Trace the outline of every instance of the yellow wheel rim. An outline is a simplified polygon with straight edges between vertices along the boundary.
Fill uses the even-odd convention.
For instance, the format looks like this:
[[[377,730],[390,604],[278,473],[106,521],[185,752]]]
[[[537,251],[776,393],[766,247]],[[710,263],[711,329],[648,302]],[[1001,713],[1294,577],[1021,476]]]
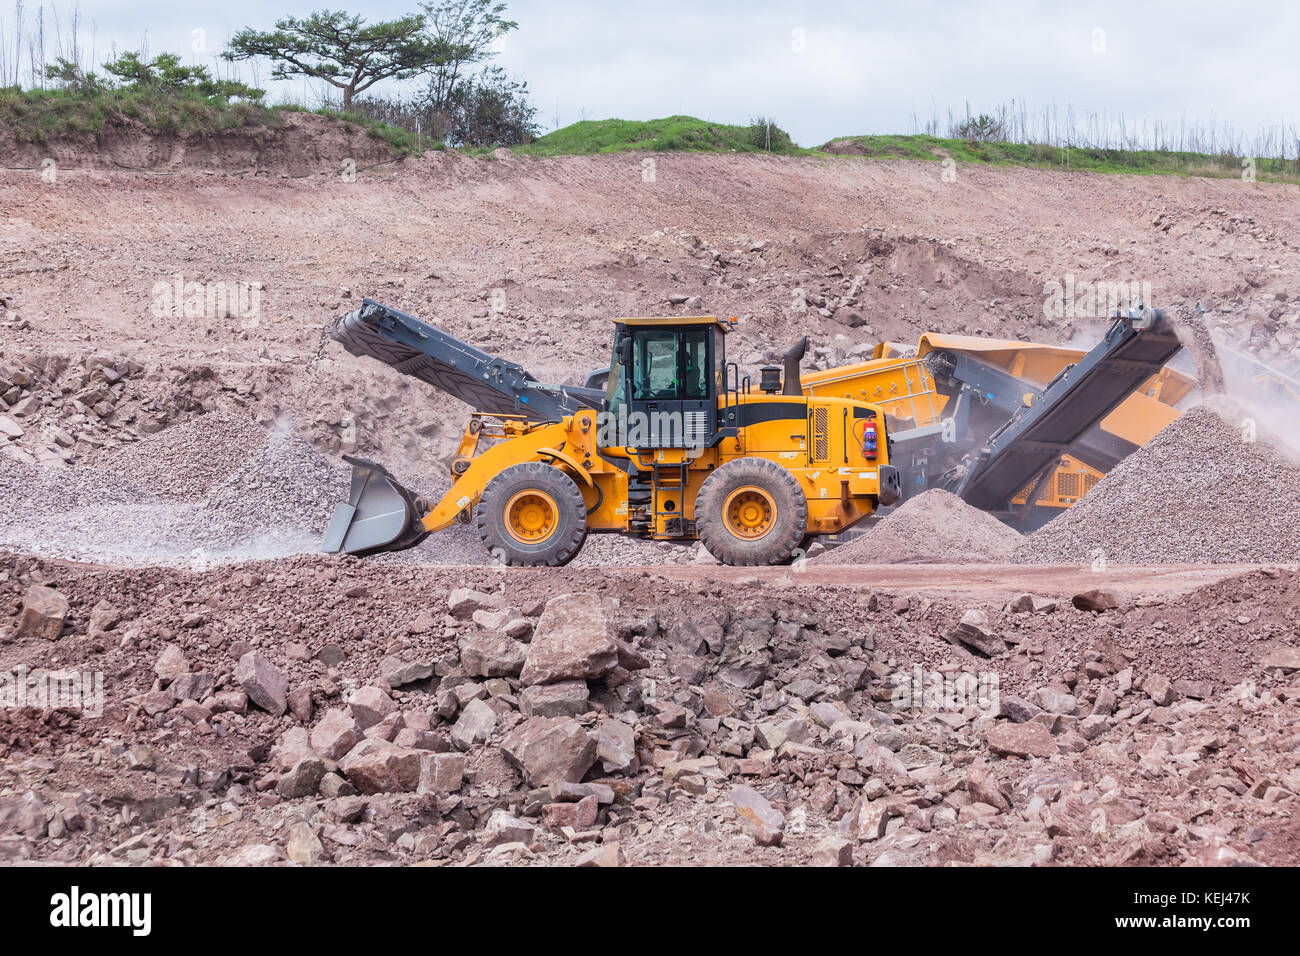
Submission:
[[[732,492],[724,502],[723,517],[727,530],[734,536],[747,540],[759,539],[769,532],[776,522],[777,510],[775,502],[769,493],[757,486],[745,486]]]
[[[554,499],[547,493],[533,489],[518,492],[507,502],[505,510],[506,527],[511,536],[524,544],[533,544],[546,540],[556,529],[558,522],[558,508]]]

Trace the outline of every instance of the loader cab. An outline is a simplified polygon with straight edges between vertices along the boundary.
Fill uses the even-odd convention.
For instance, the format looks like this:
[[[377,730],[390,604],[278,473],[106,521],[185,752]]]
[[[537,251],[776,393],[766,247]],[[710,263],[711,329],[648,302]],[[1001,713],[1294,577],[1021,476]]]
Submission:
[[[725,336],[731,325],[712,316],[693,317],[637,318],[618,319],[615,324],[614,350],[607,390],[607,411],[618,430],[618,438],[607,443],[646,448],[705,448],[714,443],[719,432],[719,395],[724,390]]]

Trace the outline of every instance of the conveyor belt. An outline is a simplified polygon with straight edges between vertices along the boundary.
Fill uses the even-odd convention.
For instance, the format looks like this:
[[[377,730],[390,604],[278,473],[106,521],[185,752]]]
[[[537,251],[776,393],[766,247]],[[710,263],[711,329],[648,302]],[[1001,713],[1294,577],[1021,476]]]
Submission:
[[[465,402],[476,411],[498,414],[521,414],[534,421],[557,421],[583,408],[600,408],[604,393],[594,389],[542,384],[517,364],[485,353],[410,315],[365,298],[361,307],[337,319],[329,334],[353,355],[372,357]]]
[[[1117,318],[1100,343],[1074,364],[1066,367],[1027,407],[1019,409],[1006,424],[993,433],[958,485],[956,493],[974,506],[991,511],[1005,511],[1014,495],[1050,467],[1063,454],[1073,454],[1086,460],[1099,449],[1087,448],[1090,431],[1178,352],[1181,345],[1171,323],[1160,310],[1147,310]]]

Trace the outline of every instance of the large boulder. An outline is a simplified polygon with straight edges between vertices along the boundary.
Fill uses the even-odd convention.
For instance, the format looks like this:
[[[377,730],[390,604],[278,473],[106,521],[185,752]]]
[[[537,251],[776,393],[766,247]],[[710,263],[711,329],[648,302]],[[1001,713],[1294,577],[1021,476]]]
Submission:
[[[257,651],[249,651],[240,658],[235,669],[234,676],[252,703],[276,716],[284,714],[287,709],[288,679]]]
[[[67,598],[55,589],[34,584],[26,590],[16,633],[17,638],[32,637],[54,640],[58,638],[62,630],[69,607]]]
[[[519,696],[519,711],[526,717],[548,717],[579,716],[591,709],[589,701],[589,689],[585,681],[578,680],[545,685],[535,685],[524,689]]]
[[[991,752],[1004,755],[1023,757],[1035,756],[1040,757],[1049,757],[1057,754],[1058,748],[1055,740],[1050,731],[1041,723],[1032,720],[1024,723],[997,722],[986,731],[986,741]]]
[[[310,738],[311,746],[324,757],[331,760],[338,760],[349,752],[361,740],[361,731],[351,713],[342,709],[330,709],[311,732]]]
[[[288,799],[300,798],[315,795],[325,773],[325,765],[319,757],[308,755],[295,762],[292,767],[282,775],[277,785],[277,791],[281,797]]]
[[[385,680],[394,688],[403,687],[430,678],[433,674],[434,669],[432,664],[427,662],[407,661],[395,656],[387,656],[380,661],[380,671]]]
[[[421,781],[422,752],[400,748],[383,741],[366,740],[340,761],[339,767],[350,782],[362,793],[371,794],[394,792],[415,791]]]
[[[473,699],[465,706],[450,733],[451,742],[458,750],[465,751],[475,744],[484,742],[489,738],[496,726],[497,720],[497,713],[480,699]]]
[[[1072,598],[1072,603],[1075,608],[1085,611],[1101,612],[1115,609],[1119,607],[1119,600],[1113,593],[1099,589],[1094,589],[1076,594]]]
[[[519,675],[525,661],[526,646],[500,632],[475,630],[461,634],[458,642],[462,665],[467,673],[487,678],[494,677],[511,677]]]
[[[631,766],[636,758],[635,739],[635,730],[631,725],[615,718],[605,718],[599,721],[597,728],[597,756],[605,773],[625,772]]]
[[[360,688],[349,697],[348,701],[357,724],[363,731],[373,726],[397,711],[397,704],[381,689],[372,685],[367,685]]]
[[[618,666],[619,659],[614,620],[614,604],[612,600],[597,594],[584,593],[560,595],[548,601],[535,629],[520,676],[525,685],[548,684],[563,681],[601,678]]]
[[[474,612],[482,609],[495,610],[505,606],[505,600],[498,595],[486,593],[467,588],[458,588],[451,591],[448,597],[448,611],[454,618],[465,619],[471,618]]]
[[[765,846],[779,846],[783,841],[785,822],[784,815],[759,793],[748,786],[736,786],[731,793],[731,799],[738,815],[749,824],[756,843]]]
[[[154,666],[154,673],[164,684],[171,683],[181,676],[190,672],[190,665],[183,651],[179,646],[173,644],[165,647],[159,656]]]
[[[540,787],[559,781],[579,782],[595,762],[598,747],[579,723],[570,718],[531,718],[522,722],[502,741],[501,748],[506,757],[520,770],[529,786]]]

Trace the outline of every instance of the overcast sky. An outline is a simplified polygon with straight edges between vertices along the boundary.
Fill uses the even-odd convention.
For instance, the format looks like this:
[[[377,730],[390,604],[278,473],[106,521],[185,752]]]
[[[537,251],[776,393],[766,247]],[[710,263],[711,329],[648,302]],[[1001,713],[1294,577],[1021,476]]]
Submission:
[[[1264,126],[1296,128],[1300,86],[1300,5],[1291,0],[1265,0],[1247,5],[1215,2],[897,2],[679,2],[672,0],[595,3],[570,0],[512,0],[508,13],[520,26],[506,38],[498,62],[528,82],[544,128],[606,117],[645,119],[680,113],[723,122],[744,122],[757,113],[774,117],[802,145],[817,145],[838,134],[912,131],[936,113],[946,128],[948,110],[989,110],[1001,103],[1026,103],[1037,117],[1045,107],[1125,117],[1128,122],[1224,122],[1252,136]],[[377,19],[417,10],[416,0],[322,0],[321,4],[260,0],[80,0],[86,45],[93,25],[96,59],[105,59],[111,46],[135,50],[147,36],[150,51],[173,50],[207,63],[242,26],[270,27],[277,16],[340,7]],[[307,95],[299,85],[266,81],[274,99]],[[205,31],[206,55],[192,53],[196,29]],[[11,33],[12,9],[0,20]],[[66,0],[59,5],[65,21],[72,5]],[[27,0],[29,28],[36,3]]]

